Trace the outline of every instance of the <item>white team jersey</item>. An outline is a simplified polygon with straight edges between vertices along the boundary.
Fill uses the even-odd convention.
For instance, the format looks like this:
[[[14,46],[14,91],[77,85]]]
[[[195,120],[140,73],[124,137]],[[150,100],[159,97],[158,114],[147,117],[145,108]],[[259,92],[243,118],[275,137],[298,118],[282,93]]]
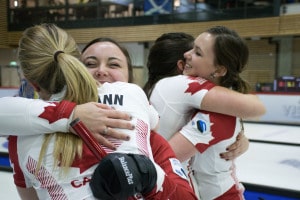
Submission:
[[[159,128],[157,132],[159,133],[168,140],[171,136],[182,128],[188,121],[193,113],[194,109],[199,109],[203,98],[209,89],[214,88],[214,84],[204,79],[197,77],[192,77],[181,75],[163,79],[156,83],[151,95],[150,100],[151,103],[159,113],[160,119],[160,123]]]
[[[235,194],[239,196],[243,199],[242,196],[244,189],[236,177],[234,160],[227,161],[224,159],[220,158],[220,153],[226,152],[227,147],[236,141],[237,136],[241,130],[241,126],[240,119],[232,116],[217,113],[202,111],[196,114],[188,124],[183,127],[180,133],[186,137],[190,142],[194,144],[198,151],[192,159],[191,158],[189,169],[189,176],[196,191],[199,195],[201,200],[210,200],[219,197],[235,185],[237,186],[230,192],[236,192]]]
[[[108,138],[118,149],[114,152],[127,153],[143,154],[152,158],[151,148],[149,143],[150,137],[150,130],[153,130],[158,124],[159,119],[157,111],[150,104],[143,90],[138,86],[134,84],[126,84],[122,82],[116,82],[112,84],[110,83],[105,83],[99,88],[99,92],[100,102],[109,105],[113,107],[119,111],[124,111],[128,113],[133,117],[131,122],[135,125],[134,135],[132,130],[122,130],[123,133],[127,133],[131,137],[129,141],[123,141],[117,140],[113,138]],[[107,151],[111,151],[110,149],[106,149]],[[131,85],[131,87],[127,86]]]
[[[50,142],[44,157],[42,166],[37,176],[35,176],[35,171],[40,151],[43,141],[44,135],[35,135],[33,136],[10,136],[11,149],[10,154],[14,159],[12,164],[14,169],[20,169],[24,177],[20,177],[20,173],[18,173],[19,178],[15,178],[16,185],[23,187],[34,187],[40,199],[94,199],[89,187],[89,181],[99,161],[94,157],[84,144],[83,148],[83,160],[75,160],[68,174],[60,174],[61,170],[58,166],[54,166],[52,154],[54,146],[54,137]],[[112,106],[119,110],[130,113],[133,118],[132,122],[135,124],[135,130],[126,132],[132,138],[128,141],[110,139],[117,147],[117,152],[143,154],[148,156],[153,160],[150,144],[150,129],[154,128],[158,122],[158,115],[156,111],[149,103],[146,96],[141,88],[137,85],[120,82],[114,83],[105,83],[99,89],[99,97],[101,102]],[[155,164],[158,174],[157,186],[160,188],[164,179],[164,172]],[[52,96],[51,101],[61,100],[62,94]],[[38,117],[45,111],[42,108],[34,112],[39,112]],[[24,133],[33,128],[24,126]],[[54,122],[50,122],[60,124],[60,120],[67,120],[59,118]],[[49,123],[48,118],[45,118],[45,124]],[[38,120],[44,123],[44,119]],[[106,149],[108,153],[113,152]],[[30,122],[31,126],[35,124]],[[26,108],[32,108],[31,106]]]
[[[201,200],[211,200],[221,195],[230,189],[233,185],[238,184],[235,176],[234,163],[220,158],[219,154],[226,151],[226,147],[233,143],[236,139],[236,135],[240,132],[240,124],[235,117],[203,111],[207,114],[199,113],[190,121],[192,116],[200,107],[202,101],[207,92],[214,86],[214,84],[199,77],[191,77],[181,75],[163,79],[158,82],[152,92],[150,99],[151,103],[159,113],[160,117],[160,124],[158,132],[167,139],[170,139],[174,133],[180,131],[199,151],[192,160],[191,165],[192,173],[188,175],[192,178],[192,183],[195,189],[195,192],[199,195]],[[242,189],[234,190],[239,194]],[[179,129],[186,125],[182,130]]]

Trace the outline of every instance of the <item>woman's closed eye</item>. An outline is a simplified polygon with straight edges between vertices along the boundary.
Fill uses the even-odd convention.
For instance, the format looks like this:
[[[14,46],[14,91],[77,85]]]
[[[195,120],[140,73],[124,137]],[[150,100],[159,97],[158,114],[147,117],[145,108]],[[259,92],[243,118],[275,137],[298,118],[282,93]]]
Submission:
[[[195,52],[196,55],[201,57],[203,55],[199,52]]]
[[[194,51],[197,56],[202,56],[202,51],[198,48],[197,47]]]
[[[119,63],[113,62],[111,63],[110,63],[107,65],[111,68],[121,68],[121,65]]]
[[[200,47],[196,46],[195,45],[193,50],[194,52],[197,56],[202,56],[202,51]]]
[[[96,68],[98,66],[97,62],[93,61],[88,61],[84,62],[84,65],[89,68]]]

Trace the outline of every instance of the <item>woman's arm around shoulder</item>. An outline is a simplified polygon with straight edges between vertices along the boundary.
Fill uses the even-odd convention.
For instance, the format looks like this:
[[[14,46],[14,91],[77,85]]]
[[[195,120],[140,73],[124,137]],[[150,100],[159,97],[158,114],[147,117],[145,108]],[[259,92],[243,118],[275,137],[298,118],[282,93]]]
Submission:
[[[69,132],[70,122],[75,118],[79,117],[91,131],[98,141],[109,148],[113,149],[114,145],[105,138],[101,134],[106,127],[132,129],[134,128],[130,122],[131,116],[123,112],[112,109],[106,105],[94,102],[78,105],[72,102],[65,101],[57,102],[48,102],[37,99],[30,99],[19,97],[2,97],[0,100],[0,135],[38,135],[44,133],[65,132]],[[128,135],[114,129],[110,129],[110,136],[120,139],[128,140]]]
[[[244,94],[219,86],[215,86],[207,92],[203,99],[200,107],[204,110],[214,112],[235,116],[242,118],[246,118],[257,117],[263,115],[266,111],[265,107],[260,99],[256,95],[252,94]]]

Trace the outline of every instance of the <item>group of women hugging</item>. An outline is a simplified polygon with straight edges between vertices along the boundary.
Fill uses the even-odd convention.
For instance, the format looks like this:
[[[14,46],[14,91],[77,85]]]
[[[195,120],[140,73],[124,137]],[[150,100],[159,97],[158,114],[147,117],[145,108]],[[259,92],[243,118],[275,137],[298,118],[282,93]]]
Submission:
[[[143,88],[133,83],[133,68],[128,51],[119,43],[111,38],[100,37],[91,41],[80,51],[72,36],[54,24],[41,24],[26,28],[19,42],[18,59],[25,79],[33,87],[39,98],[9,97],[0,98],[0,135],[8,135],[10,160],[14,171],[14,182],[21,198],[25,200],[43,199],[86,200],[93,199],[112,200],[143,199],[172,200],[192,199],[211,200],[242,200],[244,189],[236,177],[234,160],[248,149],[249,142],[243,131],[243,119],[263,115],[266,109],[257,96],[249,93],[250,87],[240,76],[248,61],[249,52],[246,43],[235,31],[223,26],[217,26],[209,28],[195,38],[188,34],[181,32],[166,33],[158,37],[150,49],[147,61],[148,79]],[[75,119],[84,124],[106,153],[105,157],[97,157],[71,126]]]

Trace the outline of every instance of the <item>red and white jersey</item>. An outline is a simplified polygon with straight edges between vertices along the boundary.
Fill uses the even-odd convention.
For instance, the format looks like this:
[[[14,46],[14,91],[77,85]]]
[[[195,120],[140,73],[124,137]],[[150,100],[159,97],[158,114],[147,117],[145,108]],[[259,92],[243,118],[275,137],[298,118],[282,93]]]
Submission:
[[[60,131],[64,132],[68,132],[69,128],[72,118],[68,119],[76,104],[74,103],[64,101],[60,102],[46,102],[42,100],[36,99],[30,99],[19,97],[2,97],[0,100],[0,135],[20,135],[24,136],[29,135],[38,135],[42,133],[51,133]],[[43,118],[38,116],[44,113],[49,114]]]
[[[84,144],[83,148],[83,160],[75,160],[72,165],[69,172],[65,174],[62,173],[62,169],[58,166],[54,166],[53,153],[52,154],[54,143],[53,137],[44,156],[43,163],[37,175],[35,173],[42,143],[43,143],[44,139],[43,135],[33,135],[31,136],[9,136],[9,154],[14,173],[14,181],[17,186],[25,188],[33,187],[36,191],[39,199],[50,199],[54,200],[63,199],[75,199],[86,200],[95,199],[93,196],[89,186],[89,182],[94,171],[99,161]]]
[[[150,102],[159,113],[160,119],[160,123],[159,128],[157,132],[159,133],[168,140],[172,135],[178,131],[187,123],[195,109],[199,109],[203,98],[210,89],[216,85],[204,79],[197,77],[193,77],[181,75],[161,79],[155,86],[153,90],[150,98]]]
[[[53,138],[49,144],[39,173],[36,177],[35,170],[36,169],[41,147],[43,143],[44,135],[35,135],[33,136],[10,136],[9,151],[13,167],[15,171],[15,183],[21,187],[34,187],[40,199],[93,199],[88,183],[98,162],[95,158],[91,159],[90,151],[84,147],[83,155],[82,156],[83,160],[74,162],[68,174],[63,174],[59,166],[54,166],[54,161],[52,155],[55,142]],[[139,86],[122,82],[106,83],[99,88],[99,97],[101,102],[112,106],[119,110],[125,111],[131,114],[136,129],[132,131],[127,130],[131,138],[129,141],[110,139],[117,147],[117,152],[128,153],[135,153],[147,155],[153,160],[150,142],[150,129],[154,128],[158,122],[158,114],[149,103],[145,94]],[[40,110],[39,117],[48,120],[48,123],[58,123],[55,121],[66,120],[63,116],[52,116],[46,113],[47,109],[52,109],[57,104],[53,103],[53,105]],[[158,173],[157,188],[157,192],[161,189],[164,179],[164,171],[155,164]],[[51,97],[50,101],[56,101],[61,100],[62,94],[56,94]],[[32,129],[32,127],[27,127],[27,129]],[[113,151],[107,151],[108,154]],[[17,171],[22,172],[17,174]]]
[[[14,171],[14,178],[15,184],[21,187],[29,187],[37,182],[28,179],[32,176],[31,172],[28,177],[21,169],[18,154],[25,147],[31,149],[36,156],[39,151],[40,145],[34,146],[31,139],[37,141],[41,139],[40,133],[50,133],[59,131],[64,132],[68,132],[71,119],[72,112],[76,104],[67,101],[55,102],[46,102],[41,100],[16,97],[4,97],[0,99],[0,134],[5,135],[17,135],[21,136],[32,135],[28,139],[30,143],[29,145],[20,146],[18,142],[18,137],[10,136],[10,140],[9,151],[12,164]],[[166,175],[162,186],[163,190],[158,191],[154,190],[149,193],[145,198],[155,200],[167,199],[174,200],[188,199],[193,200],[197,198],[188,183],[185,176],[182,172],[182,167],[177,159],[168,142],[157,133],[153,132],[150,135],[150,141],[155,162],[163,169]],[[64,198],[66,194],[77,197],[71,199],[93,199],[90,190],[87,186],[94,168],[97,165],[98,161],[85,145],[83,145],[83,153],[84,161],[80,160],[75,160],[72,166],[73,177],[66,177],[63,187],[57,184],[50,189],[50,193],[45,190],[41,199],[45,199],[51,195]],[[55,183],[57,181],[50,177],[51,183]],[[28,153],[26,149],[21,154]],[[44,167],[42,171],[47,174]],[[35,162],[30,162],[34,165],[30,165],[34,167]],[[45,182],[40,184],[48,185]],[[25,139],[22,143],[26,143]]]
[[[204,96],[215,84],[198,77],[190,77],[182,75],[163,79],[158,82],[152,92],[150,101],[159,113],[160,117],[160,126],[158,132],[167,139],[171,138],[178,130],[200,151],[192,159],[190,169],[194,174],[190,173],[191,179],[195,192],[199,194],[201,200],[210,200],[220,196],[228,191],[232,192],[240,196],[243,188],[239,186],[235,174],[234,163],[220,158],[219,154],[226,151],[226,147],[235,142],[237,134],[241,131],[239,120],[235,117],[205,111],[196,114],[192,121],[189,121],[193,113],[199,109]],[[233,190],[230,188],[237,186]],[[228,199],[232,199],[231,195]]]
[[[166,175],[162,186],[163,190],[158,191],[154,190],[147,195],[144,199],[159,200],[163,199],[176,200],[180,200],[184,199],[195,200],[197,199],[185,176],[182,171],[182,167],[176,158],[174,153],[166,140],[160,135],[155,132],[151,132],[150,141],[155,161],[164,171]],[[46,188],[41,199],[71,199],[69,200],[78,199],[95,199],[91,196],[91,192],[88,186],[94,169],[98,162],[97,158],[88,149],[84,144],[83,149],[83,153],[84,161],[80,160],[74,161],[71,171],[73,172],[72,177],[69,176],[65,178],[65,183],[53,184],[56,180],[55,181],[43,167],[41,171],[49,176],[49,181],[53,186],[48,194]],[[37,182],[28,179],[33,174],[29,174],[29,177],[21,170],[18,160],[18,153],[13,153],[18,151],[17,145],[11,145],[9,150],[13,166],[14,170],[14,178],[15,184],[21,187],[30,187],[30,185]],[[18,137],[14,136],[10,136],[9,139],[12,144],[17,142]],[[32,148],[33,144],[25,144],[28,148]],[[48,179],[45,178],[44,185],[48,184]],[[32,162],[33,167],[37,162]],[[66,198],[66,192],[70,196]],[[29,136],[33,138],[37,136]],[[28,138],[30,143],[31,138]],[[61,195],[60,192],[64,192]],[[133,200],[134,198],[129,199]]]
[[[204,111],[198,111],[196,114],[188,124],[183,127],[180,133],[188,139],[199,151],[190,161],[189,172],[189,176],[196,191],[199,195],[201,200],[208,200],[215,199],[218,197],[225,200],[238,199],[242,200],[244,188],[239,182],[236,177],[234,161],[227,161],[224,159],[220,158],[220,153],[225,152],[227,147],[236,141],[237,136],[241,130],[241,126],[240,119],[232,116],[216,113]],[[230,191],[230,194],[225,193]]]
[[[122,130],[123,133],[130,135],[130,141],[117,140],[113,138],[108,138],[117,148],[115,152],[124,153],[129,153],[142,154],[152,158],[151,148],[149,143],[150,137],[150,131],[157,127],[159,119],[157,111],[150,104],[143,90],[139,86],[132,84],[121,82],[116,82],[112,83],[105,83],[98,89],[100,102],[109,105],[113,107],[119,111],[123,111],[129,113],[132,117],[131,123],[135,126],[135,130]],[[112,151],[109,149],[105,149],[109,152]]]

